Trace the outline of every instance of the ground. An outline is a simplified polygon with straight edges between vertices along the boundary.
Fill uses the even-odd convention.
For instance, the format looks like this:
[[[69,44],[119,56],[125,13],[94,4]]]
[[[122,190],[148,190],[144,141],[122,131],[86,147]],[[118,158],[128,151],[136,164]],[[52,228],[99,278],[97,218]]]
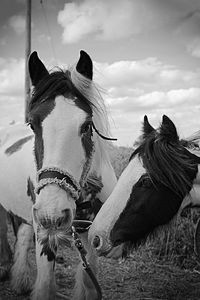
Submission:
[[[99,271],[99,282],[101,286],[103,295],[103,300],[121,300],[119,299],[127,300],[131,299],[138,300],[154,300],[158,299],[167,300],[195,300],[200,299],[200,271],[198,260],[196,262],[196,266],[188,269],[182,269],[172,263],[162,260],[158,260],[156,256],[149,255],[146,247],[144,252],[141,247],[136,252],[135,250],[126,261],[116,261],[104,258],[100,258]],[[57,290],[67,296],[71,300],[72,291],[74,284],[74,277],[79,259],[78,254],[74,248],[66,248],[58,250],[65,260],[60,264],[56,263],[56,272]],[[9,288],[9,280],[0,284],[0,300],[7,300],[14,299],[22,300],[29,299],[29,295],[25,295],[21,296],[17,295]],[[29,255],[35,270],[34,249],[31,249]]]

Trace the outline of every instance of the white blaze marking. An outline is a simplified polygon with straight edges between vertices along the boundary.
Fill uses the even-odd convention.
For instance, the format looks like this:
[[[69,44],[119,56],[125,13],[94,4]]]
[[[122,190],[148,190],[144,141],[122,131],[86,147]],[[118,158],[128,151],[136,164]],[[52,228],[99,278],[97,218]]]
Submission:
[[[82,168],[85,161],[85,155],[81,140],[79,133],[80,126],[84,121],[86,117],[86,113],[75,105],[75,104],[72,100],[68,100],[62,96],[58,96],[55,101],[55,107],[49,115],[45,119],[42,124],[43,130],[44,155],[43,162],[43,167],[54,166],[67,171],[74,176],[77,181],[79,181],[81,174]]]
[[[97,215],[90,229],[90,238],[96,235],[106,236],[108,237],[111,230],[122,212],[125,208],[129,199],[132,189],[139,179],[145,172],[145,170],[139,160],[137,156],[131,160],[129,164],[123,172],[118,181],[112,193],[103,205],[101,209]]]

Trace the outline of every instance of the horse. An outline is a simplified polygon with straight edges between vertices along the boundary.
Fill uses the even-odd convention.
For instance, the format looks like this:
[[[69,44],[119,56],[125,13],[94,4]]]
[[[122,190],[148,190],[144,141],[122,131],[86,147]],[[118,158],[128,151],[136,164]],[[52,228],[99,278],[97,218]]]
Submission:
[[[146,240],[147,236],[153,233],[156,229],[161,227],[170,222],[177,213],[177,212],[187,197],[186,206],[189,198],[192,203],[191,195],[195,193],[193,186],[198,186],[200,182],[199,177],[199,170],[200,158],[186,148],[182,140],[179,139],[175,125],[168,117],[164,115],[160,127],[156,130],[150,125],[146,116],[144,118],[142,135],[139,139],[138,146],[133,152],[128,165],[121,175],[113,191],[96,216],[89,231],[89,239],[99,256],[114,257],[126,256],[133,247],[136,247]]]
[[[14,264],[11,269],[12,279],[12,287],[19,293],[31,289],[31,267],[28,261],[27,252],[33,239],[33,232],[35,236],[37,275],[31,296],[35,300],[46,299],[50,300],[56,298],[56,287],[54,269],[57,250],[58,246],[67,245],[70,231],[76,215],[78,202],[88,180],[93,181],[96,177],[100,183],[97,191],[98,199],[103,203],[111,193],[117,181],[110,159],[108,151],[110,146],[109,125],[106,109],[100,90],[93,81],[93,63],[90,57],[85,51],[81,50],[77,64],[66,70],[58,69],[49,72],[35,51],[30,55],[28,67],[33,89],[31,98],[28,108],[27,124],[21,125],[13,125],[0,133],[0,166],[4,171],[0,173],[0,182],[2,214],[6,211],[15,218],[20,218],[21,224],[18,231],[14,257]],[[77,270],[74,299],[81,300],[98,299],[97,292],[90,278],[80,262]],[[93,248],[87,243],[87,233],[83,233],[80,238],[87,249],[87,259],[94,274],[97,272],[97,258]],[[6,221],[3,225],[5,237],[6,227]],[[10,257],[4,257],[4,261],[8,262]]]

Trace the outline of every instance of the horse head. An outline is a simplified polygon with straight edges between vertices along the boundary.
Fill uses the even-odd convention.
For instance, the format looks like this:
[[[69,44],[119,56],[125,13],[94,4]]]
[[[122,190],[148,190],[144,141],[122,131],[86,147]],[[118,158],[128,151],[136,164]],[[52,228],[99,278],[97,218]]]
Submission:
[[[81,51],[79,60],[76,66],[66,71],[59,70],[50,73],[39,58],[36,52],[32,53],[29,59],[29,71],[31,80],[34,88],[29,108],[28,122],[34,133],[35,139],[34,150],[37,172],[36,200],[33,206],[33,218],[37,233],[37,237],[42,243],[55,250],[60,242],[65,240],[66,233],[71,226],[75,216],[76,206],[76,201],[79,197],[80,191],[86,180],[89,171],[93,162],[95,147],[98,138],[95,131],[93,135],[93,129],[97,127],[102,133],[106,134],[106,123],[103,119],[105,112],[99,92],[95,87],[92,80],[93,76],[93,63],[87,52]]]
[[[143,126],[143,133],[139,141],[137,149],[132,154],[128,165],[120,177],[112,193],[100,210],[95,219],[90,229],[89,234],[90,241],[96,249],[98,255],[113,256],[115,246],[121,245],[121,250],[118,252],[121,254],[129,247],[135,246],[141,243],[156,228],[169,222],[178,211],[184,197],[189,194],[198,172],[198,168],[199,158],[188,151],[182,144],[179,139],[175,125],[168,117],[164,115],[160,127],[156,130],[150,125],[145,115]]]

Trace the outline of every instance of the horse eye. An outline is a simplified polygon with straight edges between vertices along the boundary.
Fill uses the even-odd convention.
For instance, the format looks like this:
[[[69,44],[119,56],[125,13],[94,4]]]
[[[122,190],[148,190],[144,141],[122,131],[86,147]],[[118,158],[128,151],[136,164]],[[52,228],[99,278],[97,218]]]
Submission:
[[[147,176],[142,176],[140,180],[140,186],[145,187],[151,187],[151,181],[149,177]]]
[[[85,134],[86,133],[91,132],[92,127],[91,126],[91,121],[88,121],[84,123],[81,127],[81,134]]]

